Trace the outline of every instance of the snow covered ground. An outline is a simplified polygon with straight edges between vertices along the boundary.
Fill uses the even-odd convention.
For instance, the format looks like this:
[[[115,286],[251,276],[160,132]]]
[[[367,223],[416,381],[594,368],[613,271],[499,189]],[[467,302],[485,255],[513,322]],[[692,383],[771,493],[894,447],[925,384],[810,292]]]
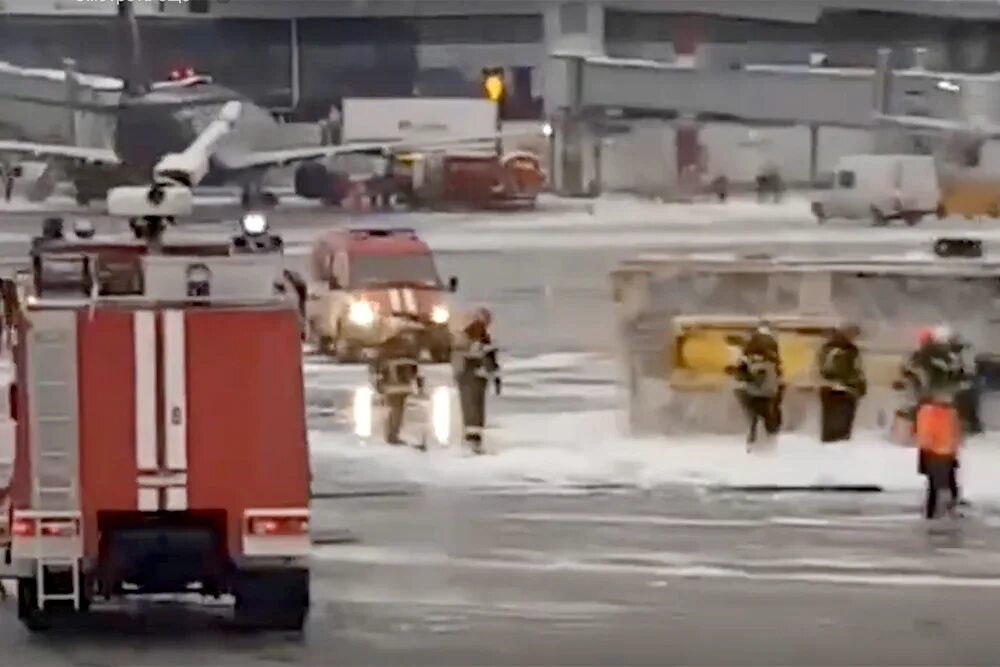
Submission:
[[[490,398],[489,457],[472,457],[455,444],[422,453],[414,449],[389,447],[377,441],[355,437],[350,430],[349,391],[365,382],[360,370],[315,362],[307,365],[307,392],[314,421],[310,439],[316,476],[324,487],[392,487],[402,484],[484,490],[527,489],[571,493],[604,486],[647,490],[678,485],[701,487],[876,485],[891,493],[919,493],[924,480],[917,475],[915,450],[890,443],[885,433],[859,433],[851,443],[823,446],[812,433],[783,433],[774,444],[748,455],[742,438],[693,435],[681,437],[634,438],[624,435],[612,360],[592,355],[554,353],[507,363],[503,396]],[[962,480],[970,499],[1000,504],[1000,432],[971,440],[963,454]],[[447,372],[439,367],[431,375],[433,381],[447,382]]]

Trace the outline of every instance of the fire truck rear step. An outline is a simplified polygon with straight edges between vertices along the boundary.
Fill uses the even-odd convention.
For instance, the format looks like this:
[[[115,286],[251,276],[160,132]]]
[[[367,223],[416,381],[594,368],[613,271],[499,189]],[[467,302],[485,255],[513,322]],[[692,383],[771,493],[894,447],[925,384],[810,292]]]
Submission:
[[[39,557],[37,561],[36,574],[37,596],[38,606],[44,609],[46,602],[57,602],[64,601],[73,603],[73,609],[77,611],[81,610],[81,595],[80,566],[79,559]],[[45,587],[46,576],[49,572],[49,568],[69,568],[71,581],[71,593],[47,593]]]

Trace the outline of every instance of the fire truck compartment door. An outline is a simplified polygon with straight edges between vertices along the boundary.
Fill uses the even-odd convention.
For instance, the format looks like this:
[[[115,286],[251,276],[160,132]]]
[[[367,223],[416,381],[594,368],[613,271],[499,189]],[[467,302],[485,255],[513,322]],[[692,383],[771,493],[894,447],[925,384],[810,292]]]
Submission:
[[[275,254],[250,254],[240,256],[201,258],[194,263],[188,258],[161,256],[144,257],[145,285],[146,295],[152,299],[169,300],[184,300],[188,298],[188,274],[192,266],[199,265],[208,269],[210,277],[210,296],[214,299],[266,299],[274,296],[276,284],[283,281],[283,272],[282,256]]]

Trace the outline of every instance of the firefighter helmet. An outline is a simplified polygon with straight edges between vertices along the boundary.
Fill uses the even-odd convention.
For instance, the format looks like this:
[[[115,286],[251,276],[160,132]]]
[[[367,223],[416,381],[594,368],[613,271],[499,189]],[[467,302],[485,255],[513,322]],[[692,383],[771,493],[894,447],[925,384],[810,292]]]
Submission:
[[[917,334],[917,343],[918,347],[922,347],[928,344],[934,340],[934,333],[933,329],[929,327],[926,327],[919,330]]]
[[[473,313],[472,321],[477,322],[481,322],[488,326],[492,323],[492,314],[490,310],[484,307],[478,307]]]
[[[950,341],[954,335],[953,331],[950,326],[943,324],[935,327],[932,331],[933,341],[940,343],[945,343]]]

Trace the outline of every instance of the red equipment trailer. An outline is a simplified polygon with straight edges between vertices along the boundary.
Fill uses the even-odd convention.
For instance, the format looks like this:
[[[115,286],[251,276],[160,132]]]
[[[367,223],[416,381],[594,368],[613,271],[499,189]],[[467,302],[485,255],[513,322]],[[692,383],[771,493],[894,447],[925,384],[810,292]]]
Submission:
[[[259,251],[266,243],[172,247],[167,238],[148,245],[138,241],[49,239],[34,244],[33,283],[23,305],[14,352],[16,378],[10,389],[12,419],[16,420],[16,458],[8,496],[11,532],[8,563],[17,581],[19,618],[32,630],[47,628],[54,614],[80,613],[101,601],[127,595],[198,592],[207,596],[233,595],[237,621],[257,627],[301,629],[309,608],[309,478],[298,311],[295,302],[280,291],[284,271],[280,253]]]

